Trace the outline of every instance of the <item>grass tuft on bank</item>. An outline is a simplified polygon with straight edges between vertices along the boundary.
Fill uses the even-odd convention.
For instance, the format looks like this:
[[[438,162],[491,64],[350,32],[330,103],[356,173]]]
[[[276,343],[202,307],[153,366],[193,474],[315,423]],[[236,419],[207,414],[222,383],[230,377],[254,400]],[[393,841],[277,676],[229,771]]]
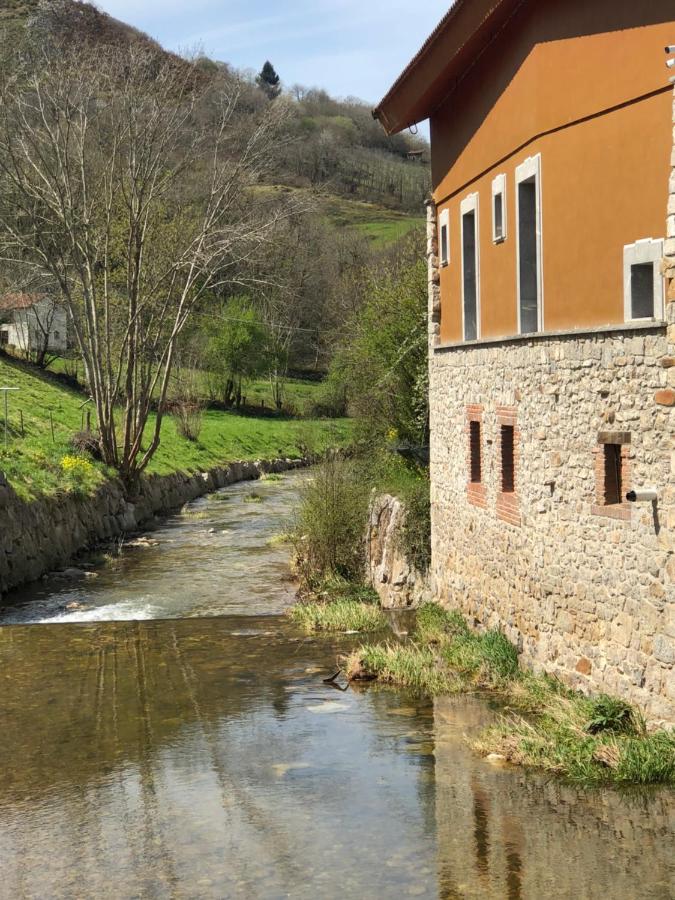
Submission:
[[[542,769],[584,784],[675,784],[675,732],[662,730],[649,733],[639,712],[628,702],[605,694],[587,698],[553,678],[520,670],[516,649],[498,629],[476,634],[457,612],[447,611],[436,604],[426,604],[419,610],[416,629],[409,644],[366,644],[350,655],[344,669],[351,680],[376,680],[414,690],[429,696],[479,689],[497,692],[508,710],[499,723],[484,731],[472,744],[481,754],[499,754],[511,763]]]
[[[302,599],[287,611],[291,620],[309,634],[314,633],[375,632],[387,628],[387,618],[378,605],[378,596],[373,589],[333,575],[319,583],[311,590],[304,588]]]
[[[377,606],[347,599],[340,599],[328,603],[300,602],[289,610],[290,619],[308,634],[320,632],[333,633],[358,632],[375,632],[385,629],[387,624],[385,616]]]

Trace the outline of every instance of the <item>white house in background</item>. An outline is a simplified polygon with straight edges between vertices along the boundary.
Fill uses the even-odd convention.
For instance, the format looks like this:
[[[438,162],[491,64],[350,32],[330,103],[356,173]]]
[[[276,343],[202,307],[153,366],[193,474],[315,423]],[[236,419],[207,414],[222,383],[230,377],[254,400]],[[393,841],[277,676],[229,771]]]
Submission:
[[[65,308],[52,297],[46,294],[24,293],[8,293],[0,297],[0,348],[8,347],[28,355],[39,355],[46,352],[58,353],[66,350],[68,345],[67,322],[67,313]]]

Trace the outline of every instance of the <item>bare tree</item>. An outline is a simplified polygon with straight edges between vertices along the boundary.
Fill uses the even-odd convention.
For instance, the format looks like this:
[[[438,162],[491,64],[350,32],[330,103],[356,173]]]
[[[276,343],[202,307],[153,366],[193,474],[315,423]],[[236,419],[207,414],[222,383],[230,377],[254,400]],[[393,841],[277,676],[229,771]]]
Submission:
[[[24,51],[0,76],[0,258],[53,278],[66,305],[98,417],[102,457],[130,484],[144,470],[158,447],[177,341],[195,306],[216,286],[242,281],[242,272],[260,244],[268,240],[281,211],[266,205],[263,218],[249,191],[269,165],[286,111],[282,100],[246,117],[239,111],[239,94],[232,79],[207,79],[196,67],[144,45],[72,49],[43,42]],[[153,404],[158,410],[153,424],[148,425]]]

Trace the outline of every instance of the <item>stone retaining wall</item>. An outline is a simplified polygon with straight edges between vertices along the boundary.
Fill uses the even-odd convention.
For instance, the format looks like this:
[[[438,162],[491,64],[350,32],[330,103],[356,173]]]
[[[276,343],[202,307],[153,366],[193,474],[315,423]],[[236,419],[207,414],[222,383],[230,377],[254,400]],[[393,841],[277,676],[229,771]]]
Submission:
[[[0,594],[38,578],[47,572],[65,565],[74,555],[97,544],[137,530],[152,523],[154,519],[180,507],[186,502],[230,484],[258,478],[261,474],[298,468],[307,464],[306,460],[277,459],[270,461],[237,462],[194,475],[179,473],[167,476],[150,476],[144,479],[142,489],[133,502],[126,500],[120,481],[107,482],[91,497],[68,496],[25,503],[17,496],[0,473]]]
[[[373,498],[370,507],[366,546],[368,555],[368,581],[378,594],[383,608],[390,609],[400,609],[419,606],[423,602],[432,598],[426,576],[409,563],[401,547],[400,539],[405,518],[405,508],[398,498],[385,494]]]

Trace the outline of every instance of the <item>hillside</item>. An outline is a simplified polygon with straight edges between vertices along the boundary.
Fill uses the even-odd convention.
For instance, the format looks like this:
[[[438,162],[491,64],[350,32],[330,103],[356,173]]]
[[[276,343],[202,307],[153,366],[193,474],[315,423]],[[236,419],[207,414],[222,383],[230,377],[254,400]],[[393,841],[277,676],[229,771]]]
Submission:
[[[419,217],[430,186],[428,143],[419,137],[408,133],[389,137],[373,118],[368,104],[355,98],[338,99],[317,88],[308,89],[296,85],[284,94],[289,107],[289,119],[283,148],[279,152],[273,182],[291,187],[320,188],[326,193],[350,200],[364,201],[384,210],[395,210]],[[147,35],[97,9],[92,3],[67,0],[0,0],[0,22],[13,28],[29,24],[36,29],[44,29],[64,43],[73,40],[111,46],[139,43],[178,61],[179,57],[169,53]],[[195,71],[200,82],[219,76],[235,80],[242,95],[242,102],[250,109],[262,108],[269,101],[249,74],[236,71],[226,63],[202,58],[195,61]],[[407,229],[375,227],[373,233],[378,240],[396,236]],[[389,219],[377,209],[371,223]]]

